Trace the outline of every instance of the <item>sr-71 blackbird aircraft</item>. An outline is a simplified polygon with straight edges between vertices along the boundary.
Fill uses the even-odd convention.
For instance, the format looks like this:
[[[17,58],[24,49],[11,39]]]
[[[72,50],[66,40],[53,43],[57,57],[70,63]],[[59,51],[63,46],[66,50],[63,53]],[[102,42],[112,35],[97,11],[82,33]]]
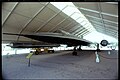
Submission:
[[[4,33],[2,34],[11,35],[15,35],[22,36],[36,40],[41,41],[47,42],[50,43],[65,44],[69,45],[70,46],[75,46],[82,45],[87,46],[93,42],[88,41],[84,39],[80,39],[79,37],[69,34],[66,32],[62,30],[60,31],[63,33],[59,33],[45,32],[36,33],[28,34],[20,34],[8,33]]]
[[[36,40],[50,43],[65,44],[67,44],[69,46],[75,46],[72,54],[75,55],[77,55],[76,48],[78,46],[82,46],[80,45],[86,46],[88,46],[93,43],[89,41],[84,39],[80,39],[80,38],[76,36],[62,30],[59,30],[60,33],[56,32],[57,33],[47,32],[33,33],[35,34],[31,33],[33,34],[20,34],[8,33],[4,33],[2,34],[11,35],[15,35],[22,36]],[[103,41],[103,45],[104,43],[106,45],[105,41]]]

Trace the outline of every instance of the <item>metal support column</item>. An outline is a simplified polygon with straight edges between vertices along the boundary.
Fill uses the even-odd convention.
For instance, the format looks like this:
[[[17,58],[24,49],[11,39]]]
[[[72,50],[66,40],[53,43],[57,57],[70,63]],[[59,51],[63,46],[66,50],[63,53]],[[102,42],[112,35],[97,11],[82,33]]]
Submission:
[[[15,49],[15,56],[17,53],[17,49]]]

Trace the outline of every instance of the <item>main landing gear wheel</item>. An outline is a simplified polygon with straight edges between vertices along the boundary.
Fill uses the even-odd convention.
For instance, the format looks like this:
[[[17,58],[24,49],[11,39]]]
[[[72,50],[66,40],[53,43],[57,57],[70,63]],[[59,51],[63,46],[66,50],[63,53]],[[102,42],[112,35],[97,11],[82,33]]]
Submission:
[[[77,56],[76,47],[74,47],[72,55],[75,56]]]
[[[72,54],[72,55],[77,56],[77,52],[74,51]]]

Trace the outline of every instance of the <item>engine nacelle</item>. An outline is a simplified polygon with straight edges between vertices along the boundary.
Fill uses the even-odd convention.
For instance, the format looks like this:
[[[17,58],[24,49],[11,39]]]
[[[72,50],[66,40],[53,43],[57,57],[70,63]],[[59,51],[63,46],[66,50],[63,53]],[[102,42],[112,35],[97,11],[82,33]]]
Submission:
[[[103,46],[107,46],[108,45],[108,41],[106,40],[102,40],[100,44]]]

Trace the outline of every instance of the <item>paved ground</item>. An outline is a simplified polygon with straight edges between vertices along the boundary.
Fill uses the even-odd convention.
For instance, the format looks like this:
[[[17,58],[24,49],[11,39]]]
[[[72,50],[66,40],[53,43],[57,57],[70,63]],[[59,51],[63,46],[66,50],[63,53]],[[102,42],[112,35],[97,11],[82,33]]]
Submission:
[[[61,51],[63,52],[59,52],[52,54],[54,53],[49,54],[33,55],[31,58],[31,65],[32,66],[28,67],[28,59],[26,59],[26,56],[29,54],[21,54],[8,56],[8,59],[7,56],[3,56],[2,59],[2,74],[4,79],[117,79],[118,75],[118,59],[116,59],[118,56],[116,51],[111,51],[111,55],[110,53],[109,55],[107,51],[102,51],[98,53],[102,56],[99,56],[100,62],[98,63],[95,62],[96,58],[95,58],[96,56],[94,51],[79,51],[78,54],[79,52],[78,56],[72,56],[72,51]]]

